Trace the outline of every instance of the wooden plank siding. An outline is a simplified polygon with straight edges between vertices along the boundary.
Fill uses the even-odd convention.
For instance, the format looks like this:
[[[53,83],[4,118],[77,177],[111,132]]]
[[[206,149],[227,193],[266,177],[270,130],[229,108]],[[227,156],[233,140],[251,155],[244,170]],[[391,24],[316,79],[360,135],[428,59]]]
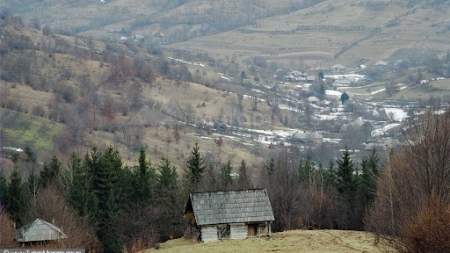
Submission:
[[[216,225],[212,225],[210,226],[202,226],[201,229],[201,240],[204,242],[218,241],[218,232],[217,227]]]
[[[233,223],[235,224],[230,224],[230,239],[243,239],[247,238],[248,234],[247,233],[247,225],[243,223]]]

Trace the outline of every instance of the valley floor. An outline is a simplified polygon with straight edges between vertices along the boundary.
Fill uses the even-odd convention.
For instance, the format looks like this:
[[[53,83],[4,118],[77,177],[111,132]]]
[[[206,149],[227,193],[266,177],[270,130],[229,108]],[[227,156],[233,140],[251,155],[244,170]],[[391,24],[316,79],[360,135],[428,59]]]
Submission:
[[[354,252],[395,252],[391,249],[380,245],[374,245],[374,236],[370,233],[359,231],[325,230],[296,230],[272,234],[272,238],[254,238],[242,240],[228,240],[206,243],[199,243],[181,239],[172,240],[162,244],[158,252],[170,253],[189,252],[209,252],[213,253],[226,252],[318,252],[337,252],[335,253],[345,252],[349,253]],[[153,252],[157,250],[147,250],[146,253]]]

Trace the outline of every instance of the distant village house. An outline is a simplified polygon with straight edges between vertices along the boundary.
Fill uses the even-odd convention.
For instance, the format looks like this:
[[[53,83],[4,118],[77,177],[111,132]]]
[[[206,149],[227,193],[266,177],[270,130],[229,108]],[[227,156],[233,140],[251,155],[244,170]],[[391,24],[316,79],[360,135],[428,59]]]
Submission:
[[[332,66],[331,69],[332,72],[339,73],[345,71],[346,67],[344,65],[340,64],[336,64]]]

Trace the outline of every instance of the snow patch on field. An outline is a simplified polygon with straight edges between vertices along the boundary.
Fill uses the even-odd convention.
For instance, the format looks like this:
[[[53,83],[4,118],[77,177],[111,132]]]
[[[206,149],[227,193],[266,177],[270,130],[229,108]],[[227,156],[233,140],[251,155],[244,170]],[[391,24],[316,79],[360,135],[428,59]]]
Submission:
[[[323,142],[326,143],[332,143],[336,144],[340,143],[341,139],[333,138],[323,138]]]
[[[369,93],[372,95],[382,92],[386,90],[385,88],[371,92]]]
[[[342,92],[334,90],[325,90],[325,95],[331,97],[340,98],[342,94]]]
[[[381,136],[385,134],[388,131],[395,128],[400,126],[402,124],[398,123],[391,123],[393,124],[389,124],[380,128],[375,129],[371,132],[371,136],[374,137]]]
[[[405,121],[406,118],[408,117],[407,112],[406,113],[403,109],[397,108],[384,108],[385,112],[388,118],[392,121],[400,122]]]
[[[291,107],[287,105],[281,104],[279,105],[279,109],[286,110],[288,110],[296,112],[299,110],[296,108]]]

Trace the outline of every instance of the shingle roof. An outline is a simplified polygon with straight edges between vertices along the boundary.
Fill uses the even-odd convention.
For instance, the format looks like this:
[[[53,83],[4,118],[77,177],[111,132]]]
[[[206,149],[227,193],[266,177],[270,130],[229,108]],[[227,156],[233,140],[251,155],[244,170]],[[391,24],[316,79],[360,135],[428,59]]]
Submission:
[[[52,224],[38,218],[31,223],[27,224],[15,231],[14,235],[14,239],[20,242],[24,242],[43,241],[64,239],[68,237],[57,227]]]
[[[253,190],[233,191],[226,191],[212,192],[196,193],[190,194],[190,198],[189,200],[192,206],[197,225],[221,224],[226,223],[247,223],[269,221],[274,221],[274,218],[272,208],[266,189],[251,189]]]

